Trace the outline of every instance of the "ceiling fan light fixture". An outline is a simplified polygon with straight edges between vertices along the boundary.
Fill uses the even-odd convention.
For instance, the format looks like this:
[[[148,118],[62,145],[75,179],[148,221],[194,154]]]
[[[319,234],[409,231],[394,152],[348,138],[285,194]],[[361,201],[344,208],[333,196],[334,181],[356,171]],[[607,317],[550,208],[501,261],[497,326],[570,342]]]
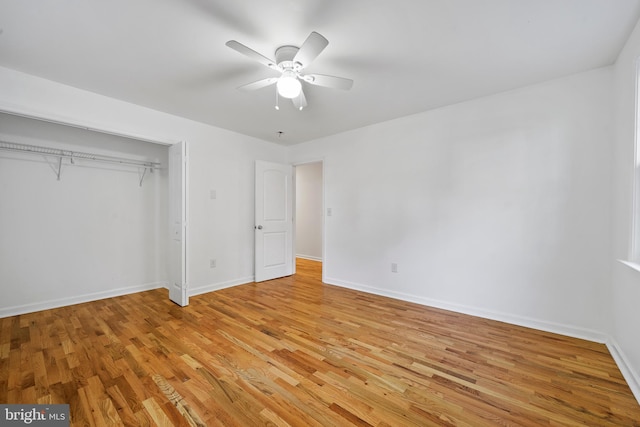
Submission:
[[[276,84],[276,100],[275,109],[279,110],[278,97],[290,99],[296,109],[301,110],[307,107],[307,101],[304,93],[302,81],[304,80],[306,84],[336,89],[349,90],[353,84],[353,80],[341,77],[318,74],[304,74],[305,70],[326,47],[329,43],[327,39],[313,30],[300,47],[285,45],[278,47],[275,52],[275,61],[234,40],[230,40],[225,44],[230,48],[247,57],[281,73],[280,77],[270,77],[237,87],[242,90],[256,90]]]
[[[282,76],[278,80],[276,85],[279,95],[285,98],[291,99],[295,98],[299,96],[301,91],[301,84],[296,75],[293,71],[288,70],[283,72]]]

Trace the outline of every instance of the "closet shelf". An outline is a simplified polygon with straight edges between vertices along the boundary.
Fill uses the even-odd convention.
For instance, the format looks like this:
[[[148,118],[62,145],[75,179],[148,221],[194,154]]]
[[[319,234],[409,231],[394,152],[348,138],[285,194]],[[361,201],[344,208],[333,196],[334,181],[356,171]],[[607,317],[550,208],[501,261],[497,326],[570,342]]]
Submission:
[[[71,165],[74,163],[74,159],[79,159],[97,162],[116,164],[135,167],[143,170],[140,179],[140,187],[147,171],[151,172],[161,167],[161,163],[155,162],[138,160],[106,155],[75,151],[25,144],[9,142],[0,140],[0,151],[6,151],[17,152],[57,158],[58,162],[56,173],[59,181],[62,168],[62,159],[69,159]]]

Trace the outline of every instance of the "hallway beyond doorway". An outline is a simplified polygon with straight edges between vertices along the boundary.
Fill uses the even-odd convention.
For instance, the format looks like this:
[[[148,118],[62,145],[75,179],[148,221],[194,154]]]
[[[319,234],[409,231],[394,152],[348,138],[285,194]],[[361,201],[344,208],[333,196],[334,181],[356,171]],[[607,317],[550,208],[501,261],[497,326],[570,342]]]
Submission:
[[[296,257],[296,276],[312,279],[321,282],[322,278],[322,262]]]

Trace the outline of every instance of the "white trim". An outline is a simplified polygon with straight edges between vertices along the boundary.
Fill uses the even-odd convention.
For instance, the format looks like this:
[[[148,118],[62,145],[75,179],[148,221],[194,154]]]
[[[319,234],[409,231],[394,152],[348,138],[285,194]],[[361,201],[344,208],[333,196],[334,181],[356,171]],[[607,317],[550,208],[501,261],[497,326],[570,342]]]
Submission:
[[[0,104],[0,113],[12,115],[71,127],[78,128],[90,131],[146,142],[167,146],[172,145],[180,141],[159,138],[130,133],[125,133],[118,130],[93,125],[64,117],[54,117],[52,116],[25,110],[25,109],[5,104]]]
[[[631,225],[630,229],[631,237],[628,247],[629,254],[629,258],[637,261],[640,257],[640,243],[637,235],[640,227],[638,220],[640,198],[640,188],[638,188],[638,181],[637,172],[640,153],[638,144],[639,130],[640,123],[637,121],[640,113],[639,104],[640,99],[639,95],[640,85],[639,87],[640,77],[640,56],[635,60],[634,95],[634,146],[633,165],[632,169],[633,173],[631,201]]]
[[[347,288],[419,304],[460,313],[503,322],[544,331],[568,336],[600,343],[607,343],[609,338],[607,334],[601,332],[570,325],[561,324],[507,313],[481,309],[473,307],[418,296],[399,292],[395,292],[331,278],[327,278],[326,283]]]
[[[640,272],[640,264],[636,263],[632,261],[629,261],[618,259],[619,262],[635,270]]]
[[[292,261],[292,273],[294,276],[297,272],[296,254],[297,248],[297,202],[297,169],[296,165],[292,165],[292,231],[291,235]]]
[[[189,288],[189,295],[190,297],[228,288],[236,286],[254,282],[254,276],[248,276],[243,278],[222,282],[201,286],[193,288]]]
[[[103,299],[121,296],[161,288],[169,288],[166,282],[154,282],[146,284],[119,288],[108,291],[99,292],[70,297],[62,298],[10,307],[0,308],[0,318],[18,315],[67,306],[77,304],[95,301]]]
[[[608,349],[619,368],[624,378],[629,386],[639,404],[640,402],[640,375],[635,371],[622,350],[613,337],[609,337],[606,344]]]
[[[327,186],[327,162],[324,156],[321,160],[322,164],[322,260],[323,264],[321,270],[321,277],[323,284],[326,276],[327,266],[327,262],[326,264],[328,247],[327,242],[328,229],[327,218],[326,212],[327,212],[326,198]]]
[[[24,314],[94,301],[109,298],[142,292],[161,288],[168,289],[170,285],[166,282],[155,282],[136,286],[124,287],[112,290],[87,294],[79,296],[63,298],[9,307],[0,308],[0,318]],[[189,296],[194,296],[239,285],[250,283],[254,282],[254,276],[247,276],[247,277],[188,289]]]
[[[296,254],[295,257],[298,258],[314,261],[322,262],[322,258],[308,255],[300,254]]]

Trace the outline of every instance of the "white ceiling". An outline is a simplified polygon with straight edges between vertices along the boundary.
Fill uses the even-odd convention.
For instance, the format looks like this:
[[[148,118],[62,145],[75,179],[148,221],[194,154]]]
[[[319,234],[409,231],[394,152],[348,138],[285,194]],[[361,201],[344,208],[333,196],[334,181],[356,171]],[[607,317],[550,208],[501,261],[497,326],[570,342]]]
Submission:
[[[0,65],[37,76],[284,145],[293,144],[422,111],[612,64],[640,15],[640,0],[195,0],[0,0]],[[237,91],[236,87],[277,73],[225,46],[226,41],[234,39],[271,58],[278,45],[300,45],[313,30],[329,39],[329,45],[306,71],[352,78],[356,82],[350,92],[305,85],[308,108],[298,112],[288,101],[275,111],[275,86],[252,92]]]

